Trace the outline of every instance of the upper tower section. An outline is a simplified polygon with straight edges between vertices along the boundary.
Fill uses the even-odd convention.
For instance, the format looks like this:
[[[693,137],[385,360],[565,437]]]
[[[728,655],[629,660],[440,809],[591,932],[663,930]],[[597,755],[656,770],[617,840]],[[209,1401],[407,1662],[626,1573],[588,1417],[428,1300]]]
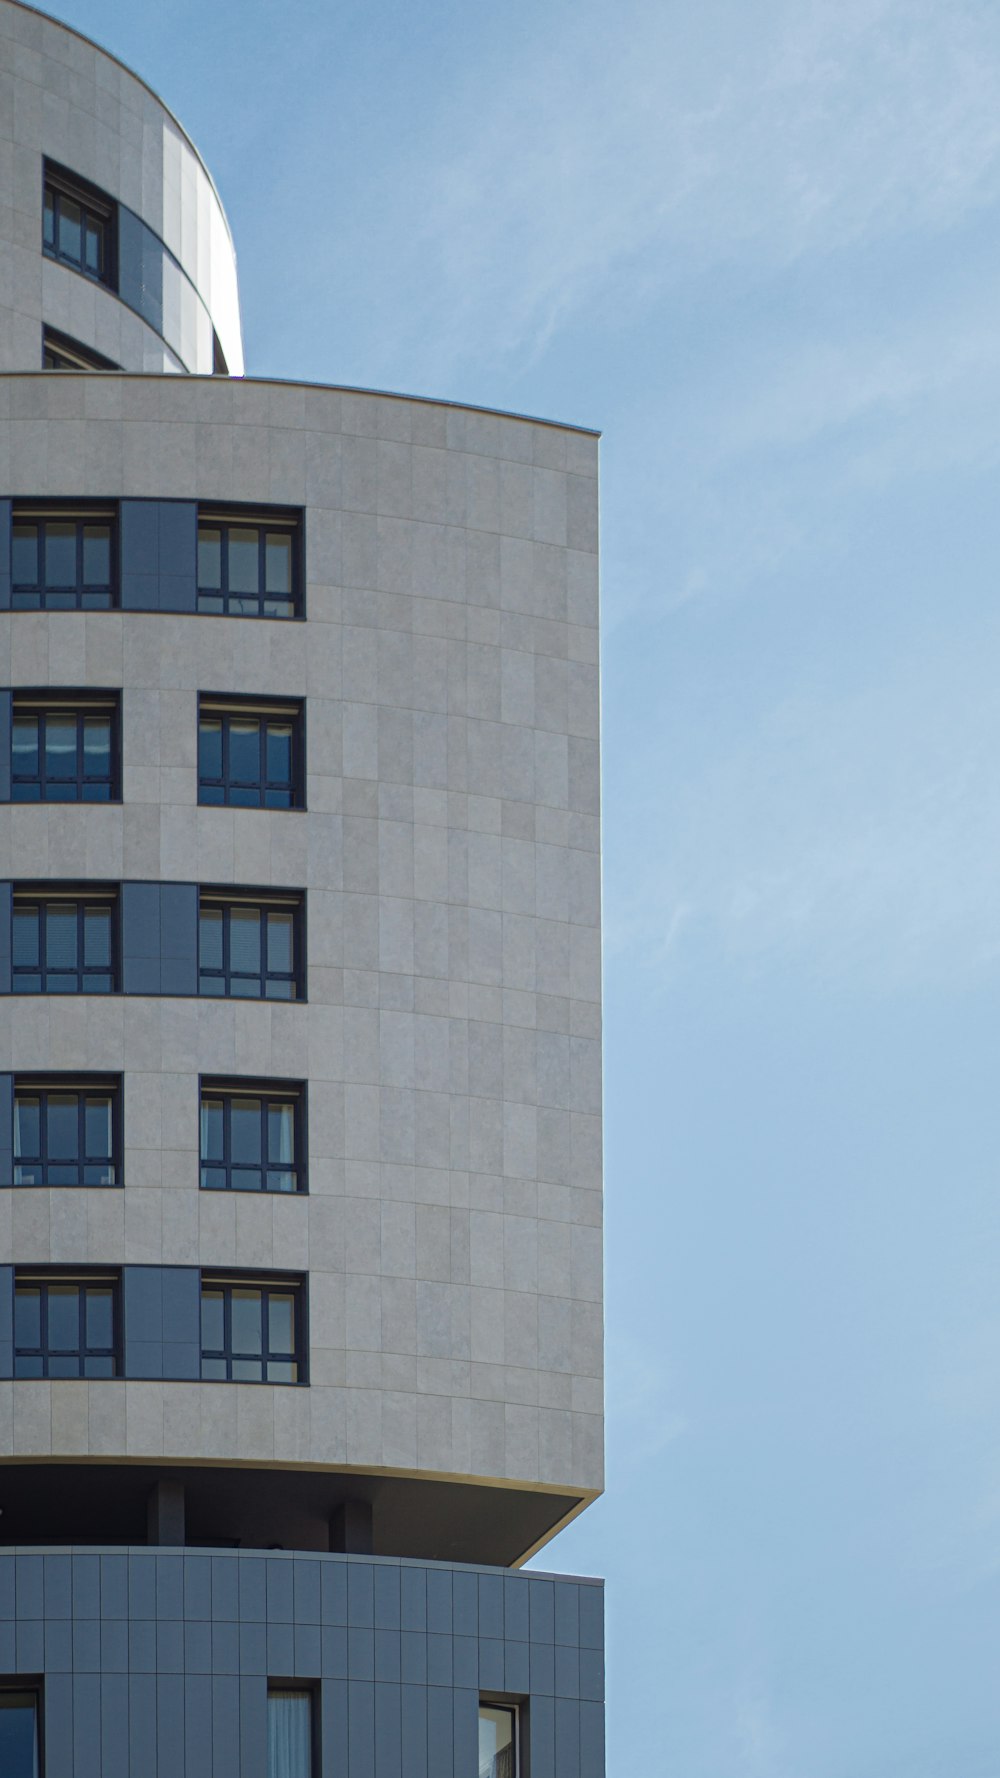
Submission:
[[[112,56],[68,27],[15,0],[0,0],[0,371],[34,370],[57,365],[148,372],[244,372],[235,254],[226,217],[209,173],[179,123],[146,85]]]

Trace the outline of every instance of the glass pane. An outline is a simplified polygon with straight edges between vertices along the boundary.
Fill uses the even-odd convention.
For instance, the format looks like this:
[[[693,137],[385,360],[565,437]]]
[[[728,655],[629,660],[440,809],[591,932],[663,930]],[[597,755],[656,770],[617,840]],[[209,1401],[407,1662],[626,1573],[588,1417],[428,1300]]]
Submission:
[[[76,588],[76,526],[71,522],[58,522],[50,521],[44,526],[45,538],[45,585],[49,588]]]
[[[228,1184],[227,1176],[224,1167],[207,1165],[201,1167],[201,1189],[226,1189]]]
[[[80,206],[66,196],[60,196],[58,211],[58,252],[80,264],[82,254],[82,216]]]
[[[39,964],[39,908],[32,906],[15,906],[13,916],[13,968],[37,968]]]
[[[73,714],[61,714],[49,713],[45,720],[45,775],[52,780],[67,780],[76,778],[77,722]]]
[[[43,241],[46,246],[55,246],[55,212],[54,197],[51,190],[46,189],[44,195]]]
[[[201,779],[222,779],[222,719],[202,718],[199,725],[199,775]]]
[[[246,784],[260,782],[260,724],[258,719],[231,717],[229,725],[229,774],[231,779]]]
[[[112,1348],[113,1342],[113,1292],[111,1286],[89,1286],[85,1292],[86,1308],[86,1344],[88,1348],[100,1350]]]
[[[106,779],[110,778],[111,722],[109,715],[87,716],[84,720],[84,775],[93,779]]]
[[[479,1711],[479,1778],[514,1778],[514,1713],[506,1708],[481,1705]]]
[[[111,961],[111,910],[107,906],[86,908],[84,912],[84,965],[96,969],[109,969]]]
[[[199,526],[198,537],[198,585],[200,589],[212,590],[221,588],[221,532],[217,529]]]
[[[283,1354],[293,1354],[295,1350],[294,1329],[294,1312],[295,1298],[292,1293],[279,1293],[271,1292],[269,1296],[269,1349],[272,1353]]]
[[[79,1287],[71,1284],[50,1284],[47,1289],[47,1344],[50,1352],[75,1352],[79,1350],[80,1335],[79,1316]]]
[[[39,769],[38,735],[39,729],[38,717],[15,715],[13,723],[12,746],[12,767],[14,776],[36,777]]]
[[[106,1357],[89,1356],[85,1359],[82,1366],[82,1374],[87,1377],[110,1378],[115,1375],[115,1364],[113,1354]]]
[[[111,583],[111,526],[105,525],[85,525],[83,533],[83,583],[90,587],[106,587]]]
[[[221,1351],[224,1346],[224,1299],[222,1290],[202,1290],[201,1311],[202,1347],[207,1351]]]
[[[292,776],[292,723],[272,723],[267,725],[266,746],[266,777],[271,784],[290,784]]]
[[[230,527],[228,534],[228,589],[231,594],[256,594],[259,590],[259,532],[255,529]]]
[[[15,1345],[24,1348],[39,1348],[41,1344],[40,1291],[38,1287],[18,1287],[15,1292]]]
[[[261,1158],[262,1121],[260,1100],[239,1098],[231,1100],[231,1158],[233,1162],[251,1166],[259,1165]]]
[[[45,908],[46,958],[46,970],[74,970],[78,967],[77,944],[78,923],[76,903],[50,904]]]
[[[267,1174],[267,1187],[268,1191],[285,1192],[293,1192],[297,1190],[297,1175],[294,1171],[286,1170],[270,1169]]]
[[[202,908],[200,915],[199,927],[200,931],[199,944],[200,968],[221,971],[223,959],[223,927],[222,910],[218,908]]]
[[[26,1357],[16,1356],[14,1371],[17,1378],[40,1378],[43,1374],[43,1363],[41,1357]]]
[[[36,586],[39,580],[38,565],[38,528],[34,525],[15,524],[13,528],[12,557],[12,576],[14,585]]]
[[[293,1104],[271,1101],[268,1106],[268,1160],[273,1163],[294,1164],[295,1157],[294,1146],[294,1137],[295,1109]]]
[[[267,967],[270,972],[291,973],[293,969],[293,914],[291,910],[287,912],[272,911],[268,914],[267,931]]]
[[[49,1093],[47,1097],[47,1139],[49,1160],[58,1161],[78,1160],[79,1121],[78,1117],[79,1103],[77,1095]]]
[[[96,275],[100,273],[101,265],[102,227],[93,219],[87,217],[85,233],[85,262],[88,270]]]
[[[83,1184],[93,1186],[108,1186],[116,1184],[115,1167],[109,1162],[104,1163],[85,1165],[83,1169]]]
[[[220,1161],[224,1159],[224,1114],[223,1101],[219,1099],[203,1099],[201,1105],[201,1124],[200,1155],[202,1161]]]
[[[112,1102],[110,1096],[88,1096],[85,1101],[85,1153],[88,1158],[95,1161],[112,1158]]]
[[[249,1190],[258,1191],[263,1190],[263,1176],[260,1168],[237,1167],[233,1166],[231,1179],[232,1189],[245,1191]]]
[[[232,1377],[234,1381],[258,1382],[263,1380],[263,1360],[258,1358],[234,1358],[232,1362]]]
[[[259,974],[261,967],[261,914],[258,908],[232,908],[230,919],[230,968],[233,973]]]
[[[40,1156],[40,1100],[36,1097],[27,1097],[19,1094],[15,1101],[14,1138],[14,1154],[16,1158],[33,1158]]]
[[[262,1308],[260,1291],[233,1288],[231,1302],[232,1330],[232,1348],[234,1353],[249,1354],[259,1354],[262,1350]]]
[[[277,1361],[271,1360],[268,1364],[268,1376],[267,1380],[273,1383],[296,1383],[298,1379],[298,1365],[293,1361]]]
[[[71,1353],[50,1353],[48,1359],[48,1375],[52,1378],[78,1378],[81,1373],[81,1360],[78,1350]]]
[[[312,1770],[311,1750],[312,1746],[311,1695],[308,1691],[268,1690],[268,1759],[267,1778],[311,1778]]]
[[[226,1380],[227,1376],[226,1360],[222,1358],[210,1358],[202,1357],[201,1374],[203,1380]]]
[[[287,533],[267,532],[265,542],[266,570],[266,591],[270,594],[290,594],[292,589],[292,538]]]

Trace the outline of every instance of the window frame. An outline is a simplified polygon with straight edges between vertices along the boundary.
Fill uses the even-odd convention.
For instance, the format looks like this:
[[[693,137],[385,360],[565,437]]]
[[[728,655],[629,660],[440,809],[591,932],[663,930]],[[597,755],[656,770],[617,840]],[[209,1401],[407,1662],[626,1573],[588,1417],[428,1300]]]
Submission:
[[[307,1085],[306,1081],[269,1078],[199,1076],[199,1190],[211,1192],[248,1192],[256,1196],[291,1198],[308,1195],[307,1116]],[[291,1192],[262,1183],[260,1188],[231,1184],[231,1175],[240,1165],[232,1160],[231,1137],[232,1100],[241,1099],[261,1099],[261,1162],[258,1170],[264,1179],[269,1172],[293,1171],[298,1182]],[[272,1165],[266,1160],[267,1117],[270,1103],[292,1104],[295,1153],[293,1166],[288,1168]],[[221,1098],[224,1104],[224,1146],[228,1157],[222,1161],[206,1160],[201,1151],[202,1108],[206,1099]],[[227,1172],[228,1180],[225,1186],[205,1185],[203,1175],[209,1169]]]
[[[83,996],[87,994],[116,995],[121,993],[121,946],[119,885],[101,884],[63,885],[55,881],[38,884],[14,882],[11,902],[11,994]],[[47,943],[47,921],[42,915],[43,910],[60,903],[75,905],[77,910],[77,966],[75,970],[49,970],[46,965]],[[87,969],[82,960],[86,911],[88,907],[107,907],[109,911],[109,968],[89,970],[91,976],[110,975],[110,985],[105,989],[86,984]],[[32,906],[39,911],[38,930],[38,968],[30,969],[17,963],[14,936],[18,911]],[[80,982],[76,988],[47,988],[45,978],[49,973],[64,976],[75,974]],[[23,977],[38,974],[43,984],[37,988],[25,987]]]
[[[292,1692],[309,1696],[310,1702],[310,1764],[308,1778],[318,1778],[322,1771],[321,1698],[321,1687],[319,1681],[292,1677],[286,1678],[268,1675],[267,1682],[267,1695],[269,1703],[272,1693]],[[270,1778],[270,1766],[266,1778]]]
[[[120,609],[120,531],[118,503],[114,501],[55,501],[20,499],[12,503],[11,518],[10,602],[12,611],[68,611],[89,612]],[[19,526],[34,526],[39,530],[50,523],[75,525],[75,580],[72,586],[47,587],[44,576],[44,537],[36,538],[37,568],[41,575],[32,584],[17,581],[14,570],[15,533]],[[109,577],[107,585],[87,587],[84,577],[84,529],[89,525],[107,526],[109,533]],[[61,599],[73,595],[73,603],[49,603],[50,598]],[[93,601],[100,598],[102,603],[83,603],[88,597]]]
[[[306,809],[306,763],[305,702],[302,698],[264,699],[200,691],[198,701],[198,806],[267,810],[272,812],[299,813]],[[290,722],[292,730],[291,754],[290,803],[267,803],[266,735],[264,726],[269,720]],[[232,721],[256,717],[262,725],[258,744],[261,775],[254,783],[233,780],[230,764],[231,745],[230,734]],[[219,779],[203,777],[201,765],[201,732],[204,719],[216,719],[222,723],[222,770]],[[259,803],[235,802],[231,796],[232,789],[245,787],[258,789]],[[223,792],[221,801],[205,798],[203,789],[217,787]]]
[[[118,290],[118,202],[109,194],[60,164],[45,157],[42,172],[42,255],[113,292]],[[65,200],[77,205],[84,218],[100,225],[104,263],[99,271],[92,270],[85,262],[85,254],[78,260],[60,251],[58,245],[58,211]],[[53,194],[53,240],[51,244],[46,240],[45,228],[48,193]]]
[[[293,1388],[309,1386],[308,1341],[307,1274],[223,1269],[202,1269],[200,1276],[200,1373],[202,1382]],[[293,1353],[272,1351],[265,1343],[264,1327],[269,1321],[262,1308],[262,1340],[260,1361],[264,1374],[259,1378],[233,1377],[233,1366],[237,1361],[254,1362],[258,1356],[253,1353],[234,1353],[232,1341],[232,1292],[241,1291],[260,1291],[262,1299],[292,1294],[293,1300]],[[223,1347],[206,1349],[203,1316],[206,1291],[223,1293]],[[267,1377],[268,1365],[295,1363],[298,1373],[294,1380]],[[205,1376],[205,1361],[226,1364],[226,1376]]]
[[[195,607],[200,615],[249,618],[261,621],[304,621],[306,614],[305,540],[305,515],[301,508],[260,505],[246,506],[200,502],[197,507],[196,544]],[[291,587],[286,601],[293,607],[290,612],[268,612],[263,609],[269,595],[266,589],[266,534],[268,530],[287,533],[291,542]],[[236,529],[258,529],[258,594],[231,592],[228,585],[229,531]],[[201,587],[200,533],[203,528],[220,531],[220,587]],[[230,601],[252,601],[257,605],[253,610],[231,608]],[[203,600],[219,600],[221,609],[212,610]],[[282,594],[270,594],[271,599],[283,598]]]
[[[89,346],[43,323],[42,334],[42,369],[75,372],[89,372],[105,370],[120,370],[121,366]],[[63,362],[50,365],[46,364],[46,355],[51,354]]]
[[[11,1105],[11,1154],[12,1178],[4,1184],[15,1190],[120,1190],[124,1183],[123,1114],[124,1086],[122,1074],[40,1073],[23,1072],[12,1076]],[[18,1097],[37,1098],[46,1104],[39,1107],[40,1149],[37,1165],[44,1175],[48,1169],[46,1117],[48,1096],[74,1093],[84,1102],[87,1095],[109,1097],[111,1101],[111,1169],[116,1176],[111,1182],[86,1181],[82,1176],[88,1164],[95,1167],[102,1164],[103,1156],[88,1160],[85,1150],[85,1103],[79,1104],[77,1114],[79,1147],[76,1160],[75,1164],[81,1176],[75,1181],[52,1182],[45,1177],[38,1181],[21,1181],[14,1178],[19,1162],[14,1150]]]
[[[272,889],[266,890],[201,886],[199,890],[198,919],[198,997],[212,999],[258,1000],[287,1005],[306,1002],[306,891]],[[258,976],[239,971],[235,979],[260,982],[262,992],[255,994],[232,994],[231,943],[231,918],[233,909],[254,908],[265,916],[271,912],[292,913],[293,970],[288,972],[267,970],[267,931],[264,922],[261,941],[261,969]],[[202,917],[205,909],[220,909],[222,913],[222,965],[220,970],[205,971],[202,960]],[[268,994],[264,991],[269,980],[288,982],[293,990],[288,995]],[[224,984],[216,994],[203,986],[205,975]]]
[[[0,1700],[5,1694],[32,1696],[34,1700],[35,1730],[35,1778],[44,1778],[45,1767],[44,1702],[44,1674],[12,1674],[0,1676]]]
[[[11,695],[11,802],[29,806],[42,805],[105,807],[122,802],[121,695],[117,690],[92,691],[16,688]],[[78,794],[73,797],[46,796],[44,792],[47,782],[44,760],[44,746],[39,746],[39,772],[37,778],[17,778],[14,727],[18,717],[37,715],[41,722],[49,716],[72,715],[78,721],[76,779],[54,780],[55,783],[75,783]],[[87,781],[83,772],[84,751],[83,740],[85,721],[88,714],[101,714],[110,712],[110,754],[109,793],[107,798],[86,798],[80,793]],[[41,794],[36,798],[15,796],[15,786],[19,783],[38,783]]]
[[[478,1703],[477,1725],[483,1709],[500,1710],[508,1713],[512,1719],[512,1744],[514,1755],[513,1770],[509,1778],[524,1778],[524,1764],[522,1742],[522,1724],[524,1720],[523,1699],[488,1693],[480,1693]]]
[[[118,1381],[125,1376],[122,1303],[122,1277],[120,1268],[66,1268],[23,1265],[14,1268],[13,1288],[14,1314],[13,1372],[15,1381]],[[82,1369],[76,1377],[53,1376],[49,1368],[54,1355],[48,1339],[48,1287],[61,1285],[77,1287],[80,1342],[76,1355]],[[84,1293],[87,1288],[110,1286],[112,1318],[112,1347],[88,1348],[86,1344],[86,1303]],[[16,1307],[18,1291],[37,1287],[44,1294],[39,1303],[39,1322],[40,1344],[38,1348],[20,1348],[17,1342]],[[110,1376],[86,1372],[83,1367],[89,1357],[104,1359],[110,1357],[112,1368]],[[40,1375],[30,1375],[17,1369],[19,1356],[33,1358],[37,1355],[42,1367]]]

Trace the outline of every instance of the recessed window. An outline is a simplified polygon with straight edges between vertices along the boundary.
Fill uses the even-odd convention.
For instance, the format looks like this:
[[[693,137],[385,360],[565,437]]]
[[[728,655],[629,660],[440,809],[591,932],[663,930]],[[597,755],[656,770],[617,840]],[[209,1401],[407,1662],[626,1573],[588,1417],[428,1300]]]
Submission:
[[[12,766],[11,795],[14,802],[108,802],[120,799],[118,695],[59,699],[56,693],[14,695],[12,719]]]
[[[267,1713],[268,1717],[268,1755],[267,1778],[311,1778],[314,1770],[314,1711],[312,1690],[292,1688],[271,1683],[268,1687]]]
[[[77,511],[61,508],[15,505],[12,516],[11,601],[12,609],[81,610],[109,609],[116,603],[115,548],[115,516],[112,508],[94,508]]]
[[[18,1076],[14,1086],[13,1186],[114,1186],[121,1183],[120,1083],[117,1079],[74,1080],[68,1077],[31,1079]]]
[[[5,1778],[40,1778],[40,1681],[26,1687],[23,1675],[0,1681],[0,1770]]]
[[[115,370],[121,368],[116,363],[93,349],[47,326],[43,328],[42,367],[47,370],[89,371],[96,370]]]
[[[300,1280],[246,1281],[236,1278],[215,1279],[203,1278],[201,1299],[202,1379],[295,1384],[303,1379],[302,1289]]]
[[[290,896],[241,898],[211,891],[202,891],[199,912],[199,992],[204,995],[290,1000],[301,997],[302,899]]]
[[[14,1378],[111,1378],[118,1374],[118,1326],[120,1321],[117,1276],[74,1278],[59,1274],[32,1274],[15,1272],[14,1309]]]
[[[200,1112],[200,1181],[202,1189],[295,1192],[305,1188],[303,1096],[300,1088],[283,1083],[206,1082],[202,1082]]]
[[[43,252],[91,279],[113,287],[116,282],[114,244],[116,204],[108,195],[64,169],[46,161],[44,175]]]
[[[204,613],[280,618],[296,617],[301,611],[301,541],[298,515],[216,513],[203,508],[198,513],[198,609]]]
[[[77,891],[54,894],[46,892],[16,891],[13,900],[12,983],[14,994],[49,993],[53,994],[106,993],[116,992],[116,898],[109,890],[101,893]]]
[[[199,706],[199,803],[254,808],[288,809],[303,806],[303,728],[301,703],[257,705],[202,696]]]
[[[490,1704],[479,1704],[479,1778],[518,1778],[517,1743],[517,1712],[514,1707]]]

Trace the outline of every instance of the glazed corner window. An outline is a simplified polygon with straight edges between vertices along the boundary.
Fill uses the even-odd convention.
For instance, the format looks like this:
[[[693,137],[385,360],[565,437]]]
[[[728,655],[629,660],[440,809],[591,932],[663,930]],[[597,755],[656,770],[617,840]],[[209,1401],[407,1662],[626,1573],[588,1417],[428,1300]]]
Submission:
[[[19,890],[14,893],[12,921],[12,991],[16,994],[108,994],[117,990],[116,898],[111,891],[69,891],[53,894],[47,886],[36,890]]]
[[[121,367],[95,350],[49,327],[43,327],[42,368],[48,370],[89,371],[94,370],[115,370]]]
[[[112,198],[65,169],[46,161],[44,174],[43,221],[43,252],[88,277],[111,287],[116,285],[115,223],[118,208]]]
[[[215,1278],[203,1276],[201,1298],[202,1380],[261,1382],[293,1384],[304,1381],[302,1289],[301,1279],[242,1279],[237,1277]]]
[[[207,1190],[293,1192],[305,1189],[304,1146],[304,1110],[301,1086],[291,1083],[202,1081],[200,1111],[200,1185]]]
[[[121,1155],[120,1080],[113,1078],[86,1080],[46,1077],[31,1079],[16,1077],[14,1087],[13,1134],[13,1186],[116,1186],[122,1182]]]
[[[6,1778],[40,1778],[40,1682],[25,1683],[24,1678],[20,1676],[0,1681],[0,1770]]]
[[[110,609],[116,602],[115,547],[115,514],[112,508],[78,509],[32,506],[20,502],[13,507],[11,558],[11,609],[82,610]]]
[[[117,694],[95,695],[80,699],[75,693],[64,700],[56,693],[15,693],[12,706],[11,801],[18,802],[108,802],[120,800],[119,741],[119,702]]]
[[[280,809],[300,808],[304,803],[303,719],[301,703],[254,704],[203,696],[199,702],[198,799],[201,804]]]
[[[479,1710],[479,1778],[518,1778],[517,1743],[517,1711],[514,1707],[481,1703]]]
[[[289,619],[302,615],[301,523],[297,513],[219,512],[201,508],[198,517],[198,610],[203,613]]]
[[[302,898],[297,896],[236,896],[202,890],[199,911],[199,992],[203,995],[290,1000],[302,997]]]
[[[14,1293],[14,1378],[112,1378],[118,1374],[118,1327],[120,1319],[117,1276],[70,1277],[63,1275],[16,1271]]]
[[[313,1695],[310,1690],[285,1686],[269,1681],[267,1704],[268,1730],[268,1751],[267,1778],[311,1778],[314,1771],[314,1740]]]

